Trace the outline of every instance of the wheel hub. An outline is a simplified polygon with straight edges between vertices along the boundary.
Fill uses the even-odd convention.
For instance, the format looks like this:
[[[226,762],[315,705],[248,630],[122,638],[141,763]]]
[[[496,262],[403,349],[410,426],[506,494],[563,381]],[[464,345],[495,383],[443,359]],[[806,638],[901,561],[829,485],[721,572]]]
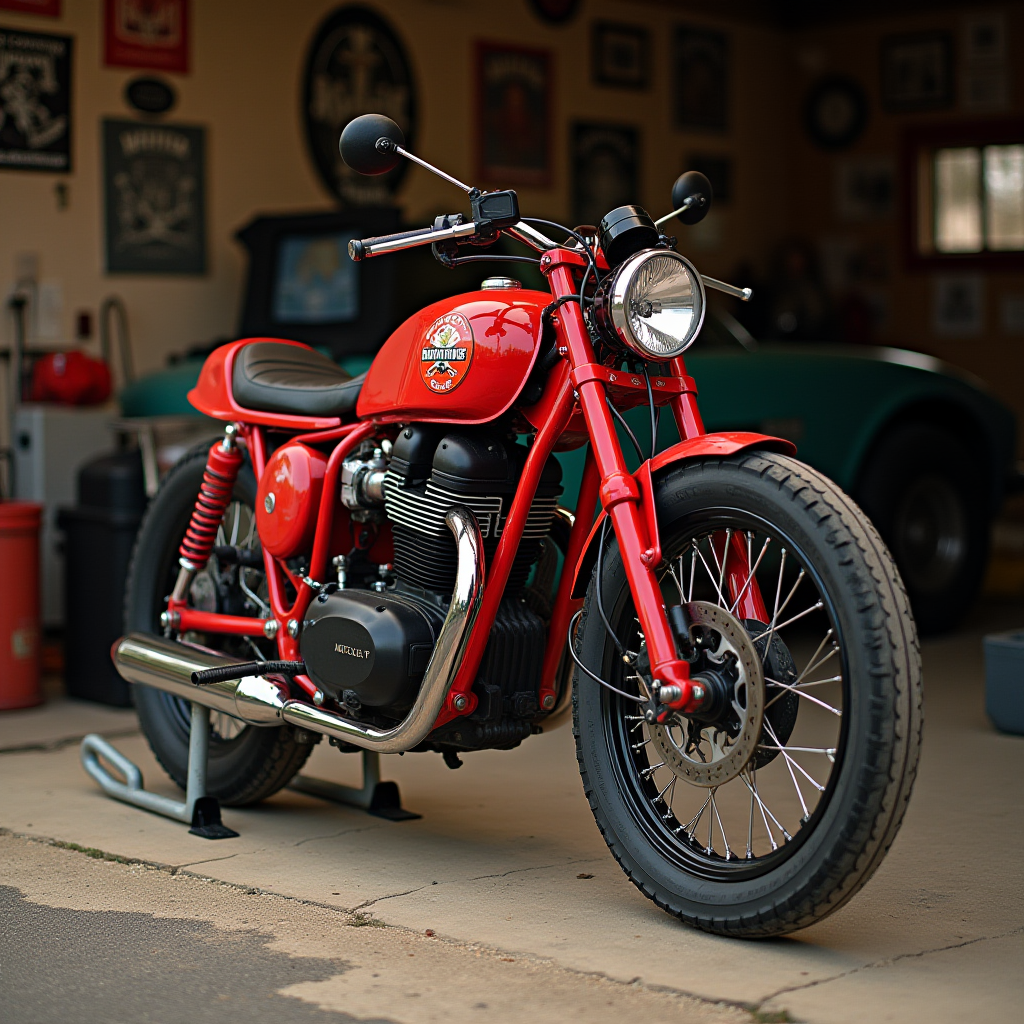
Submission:
[[[652,746],[674,774],[693,785],[714,788],[738,776],[753,756],[760,741],[765,705],[765,686],[761,660],[743,624],[722,608],[702,600],[688,604],[694,644],[700,653],[698,664],[701,670],[692,677],[704,685],[707,696],[698,711],[689,715],[677,715],[666,724],[650,726]]]

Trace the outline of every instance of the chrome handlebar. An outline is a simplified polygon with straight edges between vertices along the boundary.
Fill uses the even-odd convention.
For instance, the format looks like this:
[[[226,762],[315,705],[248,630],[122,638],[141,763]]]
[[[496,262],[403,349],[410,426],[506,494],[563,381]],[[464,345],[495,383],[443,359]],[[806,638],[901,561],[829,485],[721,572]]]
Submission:
[[[423,245],[453,240],[466,239],[477,233],[477,224],[471,221],[442,229],[426,228],[419,231],[410,231],[359,240],[353,239],[348,244],[348,254],[354,262]],[[561,246],[527,223],[520,221],[504,231],[536,251],[542,253]],[[701,274],[704,285],[746,302],[752,297],[752,289],[741,288]]]

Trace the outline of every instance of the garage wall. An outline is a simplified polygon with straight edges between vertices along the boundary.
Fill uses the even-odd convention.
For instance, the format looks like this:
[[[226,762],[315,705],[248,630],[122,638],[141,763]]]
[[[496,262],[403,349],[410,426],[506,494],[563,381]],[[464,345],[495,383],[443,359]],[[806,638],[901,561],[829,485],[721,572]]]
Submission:
[[[324,0],[290,0],[286,3],[239,0],[195,0],[192,5],[192,72],[169,76],[180,96],[169,120],[208,128],[208,273],[202,277],[107,276],[102,269],[102,216],[99,135],[101,117],[132,117],[121,96],[126,82],[140,72],[103,67],[101,0],[65,0],[60,19],[23,16],[0,10],[0,26],[74,35],[73,170],[69,175],[0,171],[0,289],[10,290],[17,253],[38,253],[40,278],[62,302],[54,337],[39,338],[40,345],[71,344],[76,310],[96,310],[106,294],[118,293],[127,304],[139,370],[159,368],[169,353],[234,331],[246,265],[232,233],[256,213],[330,208],[333,200],[316,178],[302,136],[298,101],[306,49],[319,23],[337,4]],[[778,134],[789,101],[781,32],[759,24],[715,21],[690,11],[610,0],[585,0],[581,14],[566,27],[551,27],[537,20],[523,0],[497,5],[469,0],[393,0],[369,4],[392,22],[408,49],[418,89],[420,152],[464,179],[473,176],[473,45],[476,38],[495,39],[554,51],[555,176],[549,190],[520,189],[523,210],[557,218],[569,217],[568,126],[574,117],[636,125],[641,133],[642,203],[661,213],[667,208],[671,184],[693,150],[734,157],[736,201],[720,208],[686,239],[691,253],[708,273],[723,275],[750,252],[765,256],[785,225],[786,207],[770,202],[785,179]],[[717,25],[728,30],[732,49],[732,128],[724,134],[684,134],[671,127],[668,75],[671,27],[681,22]],[[597,17],[646,26],[652,32],[654,59],[652,89],[641,93],[590,85],[590,24]],[[407,175],[398,199],[410,224],[425,222],[440,210],[460,208],[457,191],[416,168]],[[68,185],[68,206],[59,209],[56,185]],[[3,324],[4,342],[12,329],[7,315]]]
[[[826,274],[832,277],[834,294],[859,296],[875,307],[874,336],[879,343],[898,345],[933,354],[981,376],[1024,422],[1024,331],[1006,326],[1007,303],[1024,301],[1024,272],[1020,269],[993,271],[981,267],[915,270],[908,266],[903,214],[909,198],[897,158],[904,134],[919,127],[969,121],[981,122],[1024,116],[1024,78],[1019,57],[1024,50],[1024,4],[963,4],[959,10],[939,10],[922,15],[883,18],[795,32],[791,39],[795,99],[790,167],[798,199],[792,229],[815,243],[824,260]],[[881,48],[886,35],[947,31],[953,40],[955,97],[950,107],[932,112],[892,113],[885,110],[881,93]],[[800,105],[811,86],[825,75],[846,75],[858,82],[867,94],[870,115],[862,136],[852,145],[836,153],[827,153],[812,143],[800,122]],[[1005,103],[977,108],[966,102],[965,32],[969,18],[990,14],[1001,15],[1005,30],[1005,67],[1007,93]],[[844,165],[865,158],[891,162],[896,172],[896,192],[890,214],[862,219],[841,213],[838,179]],[[970,277],[980,282],[983,314],[979,330],[951,336],[937,330],[933,305],[942,277]]]

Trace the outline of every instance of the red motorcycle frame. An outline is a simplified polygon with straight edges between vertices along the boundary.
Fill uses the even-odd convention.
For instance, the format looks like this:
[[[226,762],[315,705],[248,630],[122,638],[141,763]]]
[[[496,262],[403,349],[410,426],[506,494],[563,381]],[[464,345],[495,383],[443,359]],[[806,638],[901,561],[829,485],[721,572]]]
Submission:
[[[656,572],[661,560],[653,480],[664,467],[683,460],[726,455],[752,447],[792,453],[795,446],[782,439],[749,432],[706,434],[697,404],[695,387],[680,356],[671,361],[671,376],[651,378],[655,406],[669,406],[682,440],[629,473],[605,396],[621,409],[648,403],[647,385],[642,377],[597,363],[579,304],[565,301],[552,315],[560,361],[552,370],[539,403],[523,411],[536,432],[493,559],[488,567],[483,602],[465,654],[434,728],[474,711],[477,701],[472,689],[545,462],[561,440],[566,447],[585,433],[590,442],[572,528],[548,632],[539,701],[544,711],[554,711],[558,693],[558,671],[571,619],[580,606],[594,555],[596,533],[606,517],[610,518],[620,549],[650,658],[652,676],[660,685],[678,687],[678,696],[665,705],[684,712],[695,706],[688,663],[680,657],[666,616]],[[343,461],[364,439],[397,433],[395,421],[416,418],[401,409],[346,423],[340,419],[247,410],[236,403],[230,389],[234,361],[241,347],[259,339],[246,339],[223,347],[209,358],[189,401],[205,415],[232,423],[246,445],[257,480],[267,467],[267,430],[292,432],[292,441],[314,444],[337,442],[326,463],[307,577],[300,578],[265,548],[263,553],[272,619],[253,618],[202,611],[188,606],[186,593],[174,592],[167,604],[167,621],[175,630],[275,638],[282,660],[299,660],[298,628],[321,580],[326,579]],[[543,254],[539,265],[556,300],[576,295],[587,260],[578,252],[556,247]],[[745,549],[735,536],[727,582],[741,618],[767,619],[756,581],[750,581]],[[242,458],[220,442],[211,448],[206,479],[232,484]],[[293,678],[309,698],[318,698],[318,686],[306,675]],[[189,567],[199,570],[206,561],[200,544]],[[297,592],[293,603],[285,601],[285,578]],[[482,410],[485,420],[500,415],[502,409]],[[202,495],[192,519],[201,518]],[[187,536],[181,555],[189,559]],[[594,523],[598,500],[602,511]],[[302,500],[314,501],[312,490]]]

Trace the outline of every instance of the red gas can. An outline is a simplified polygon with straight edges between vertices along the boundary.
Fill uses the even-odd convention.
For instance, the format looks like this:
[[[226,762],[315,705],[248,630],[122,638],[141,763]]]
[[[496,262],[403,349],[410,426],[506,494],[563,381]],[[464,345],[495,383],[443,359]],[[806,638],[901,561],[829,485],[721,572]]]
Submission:
[[[0,710],[30,707],[42,702],[40,683],[40,663],[39,532],[42,509],[40,505],[23,502],[0,502]]]

